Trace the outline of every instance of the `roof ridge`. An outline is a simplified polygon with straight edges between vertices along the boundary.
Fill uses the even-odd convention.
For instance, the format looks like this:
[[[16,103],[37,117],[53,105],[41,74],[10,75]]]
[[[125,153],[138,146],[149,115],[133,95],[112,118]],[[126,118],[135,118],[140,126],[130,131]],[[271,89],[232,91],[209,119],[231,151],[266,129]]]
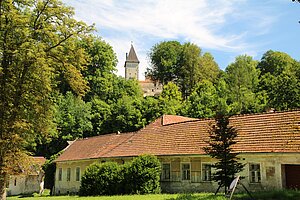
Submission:
[[[278,114],[286,113],[291,112],[296,112],[300,111],[300,108],[295,108],[297,109],[291,109],[287,110],[277,111],[275,110],[271,112],[269,111],[267,111],[259,113],[252,113],[238,114],[230,116],[229,119],[232,118],[242,117],[247,116],[252,116],[263,115]]]
[[[179,122],[176,122],[163,125],[163,126],[167,126],[177,124],[187,123],[194,122],[205,121],[214,120],[214,118],[195,118],[195,120],[191,120]]]

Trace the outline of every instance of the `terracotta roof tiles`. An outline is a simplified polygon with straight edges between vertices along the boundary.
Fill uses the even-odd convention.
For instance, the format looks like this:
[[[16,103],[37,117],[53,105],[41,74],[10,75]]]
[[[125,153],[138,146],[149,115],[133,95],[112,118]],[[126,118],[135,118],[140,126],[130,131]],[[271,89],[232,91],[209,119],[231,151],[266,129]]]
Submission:
[[[109,158],[116,157],[137,156],[142,154],[167,155],[187,155],[204,154],[203,147],[208,146],[205,141],[209,140],[208,130],[210,124],[215,121],[211,119],[197,119],[179,116],[168,115],[164,115],[145,127],[136,132],[128,133],[103,135],[75,141],[56,161],[76,160],[94,158]],[[260,152],[300,152],[300,111],[288,111],[290,112],[271,113],[248,115],[234,116],[230,118],[230,125],[236,128],[238,132],[237,143],[233,147],[234,151],[251,153]]]

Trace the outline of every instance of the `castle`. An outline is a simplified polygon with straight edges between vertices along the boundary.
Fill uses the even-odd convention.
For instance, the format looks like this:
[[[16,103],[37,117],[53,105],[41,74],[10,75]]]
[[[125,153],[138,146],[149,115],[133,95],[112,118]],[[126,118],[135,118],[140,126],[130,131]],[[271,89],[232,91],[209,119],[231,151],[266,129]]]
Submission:
[[[129,53],[126,53],[126,59],[124,67],[125,67],[125,80],[134,79],[138,80],[141,87],[143,91],[144,95],[144,97],[147,96],[158,96],[162,91],[162,87],[164,86],[158,82],[154,82],[148,78],[146,77],[145,81],[139,81],[139,64],[140,62],[138,59],[137,55],[134,48],[132,44],[131,43],[131,47]]]

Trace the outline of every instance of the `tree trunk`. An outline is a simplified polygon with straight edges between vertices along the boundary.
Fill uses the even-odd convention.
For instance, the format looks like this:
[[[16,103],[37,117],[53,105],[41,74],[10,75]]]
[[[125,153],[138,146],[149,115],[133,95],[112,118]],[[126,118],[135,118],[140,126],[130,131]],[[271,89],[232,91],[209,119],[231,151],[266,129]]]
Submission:
[[[6,200],[6,188],[7,178],[7,174],[5,173],[1,173],[0,176],[0,200]]]

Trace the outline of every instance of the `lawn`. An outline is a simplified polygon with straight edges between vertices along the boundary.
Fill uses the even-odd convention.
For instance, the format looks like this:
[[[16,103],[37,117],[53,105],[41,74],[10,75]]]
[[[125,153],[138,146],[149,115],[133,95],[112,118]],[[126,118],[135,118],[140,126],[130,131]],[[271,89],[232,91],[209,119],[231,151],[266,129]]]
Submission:
[[[67,196],[52,196],[54,197],[47,196],[43,196],[41,197],[37,195],[35,195],[32,197],[26,197],[20,196],[8,197],[7,200],[69,200],[73,199],[80,200],[196,200],[200,199],[207,200],[213,199],[211,200],[224,200],[226,199],[222,196],[217,196],[217,197],[209,193],[203,193],[199,194],[162,194],[140,195],[134,195],[112,196],[107,196],[89,197]]]
[[[36,194],[32,197],[28,197],[16,196],[6,198],[9,200],[69,200],[73,199],[80,200],[227,200],[222,194],[215,196],[211,193],[198,193],[196,194],[163,194],[141,195],[135,195],[113,196],[107,196],[89,197],[67,196],[53,196],[53,197],[45,195],[41,197]],[[285,190],[283,191],[278,191],[258,192],[252,194],[256,200],[300,200],[300,191]],[[233,199],[238,200],[251,200],[247,194],[235,194]]]

